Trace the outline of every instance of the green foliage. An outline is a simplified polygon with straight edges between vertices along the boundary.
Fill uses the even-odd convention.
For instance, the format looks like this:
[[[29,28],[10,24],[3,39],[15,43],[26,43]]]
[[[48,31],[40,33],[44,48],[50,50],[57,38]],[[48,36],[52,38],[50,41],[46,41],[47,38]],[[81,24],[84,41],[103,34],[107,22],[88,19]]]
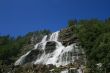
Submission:
[[[93,73],[97,73],[95,72],[98,71],[98,73],[102,73],[105,72],[106,69],[106,72],[110,72],[109,69],[110,71],[110,64],[109,66],[110,62],[109,64],[110,60],[110,20],[108,19],[104,21],[95,19],[90,19],[92,20],[80,20],[78,23],[77,28],[76,26],[77,31],[76,33],[79,39],[80,43],[84,49],[87,56],[88,62],[88,66],[94,70],[90,71]],[[102,71],[98,70],[96,65],[97,63],[101,63],[103,64],[102,67]]]

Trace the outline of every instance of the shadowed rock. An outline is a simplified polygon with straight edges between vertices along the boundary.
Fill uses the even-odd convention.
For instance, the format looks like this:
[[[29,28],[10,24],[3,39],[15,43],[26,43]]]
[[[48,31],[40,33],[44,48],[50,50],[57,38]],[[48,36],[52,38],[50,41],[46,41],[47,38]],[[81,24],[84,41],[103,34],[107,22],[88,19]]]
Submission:
[[[52,41],[48,41],[50,42],[47,42],[45,50],[46,53],[50,53],[54,51],[56,48],[56,42]]]
[[[31,62],[36,60],[38,57],[42,55],[43,51],[42,49],[35,49],[33,50],[26,56],[25,60],[26,62],[25,63]]]

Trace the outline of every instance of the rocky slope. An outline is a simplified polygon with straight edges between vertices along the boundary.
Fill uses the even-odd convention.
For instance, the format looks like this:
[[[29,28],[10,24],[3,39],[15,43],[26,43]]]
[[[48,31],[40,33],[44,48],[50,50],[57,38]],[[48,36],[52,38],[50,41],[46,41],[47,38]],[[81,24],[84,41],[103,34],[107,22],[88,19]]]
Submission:
[[[76,31],[72,28],[74,27],[70,27],[68,28],[62,29],[59,34],[59,40],[62,44],[66,46],[71,44],[74,43],[78,43],[78,40],[76,34],[73,34],[73,31]]]

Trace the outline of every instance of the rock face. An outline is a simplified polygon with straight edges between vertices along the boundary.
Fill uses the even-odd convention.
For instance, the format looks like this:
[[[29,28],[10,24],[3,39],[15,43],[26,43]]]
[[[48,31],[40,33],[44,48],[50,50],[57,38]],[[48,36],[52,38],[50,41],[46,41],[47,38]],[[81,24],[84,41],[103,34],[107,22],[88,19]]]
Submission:
[[[48,41],[50,42],[47,42],[45,50],[46,53],[50,53],[54,51],[56,48],[56,42],[52,41]]]
[[[31,62],[36,60],[43,52],[43,50],[39,49],[35,49],[31,51],[30,54],[27,55],[25,59],[25,63]]]
[[[66,46],[71,44],[74,43],[78,42],[78,40],[76,34],[73,34],[74,29],[70,27],[71,28],[67,28],[62,30],[61,31],[59,35],[59,41],[63,43],[62,44]]]

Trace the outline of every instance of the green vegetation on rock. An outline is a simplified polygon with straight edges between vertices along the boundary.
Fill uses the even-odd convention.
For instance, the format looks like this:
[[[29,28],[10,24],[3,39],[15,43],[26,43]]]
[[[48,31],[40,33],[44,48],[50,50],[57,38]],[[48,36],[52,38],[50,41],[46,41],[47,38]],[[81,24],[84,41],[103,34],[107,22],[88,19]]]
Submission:
[[[102,73],[106,72],[106,73],[110,72],[110,20],[109,18],[104,21],[104,20],[91,19],[89,20],[80,20],[78,21],[74,30],[77,30],[74,32],[73,30],[73,35],[75,32],[79,40],[80,44],[84,50],[86,54],[88,62],[87,61],[87,66],[92,69],[91,70],[90,72],[93,73]],[[102,64],[101,68],[100,66],[99,68],[97,64]]]

